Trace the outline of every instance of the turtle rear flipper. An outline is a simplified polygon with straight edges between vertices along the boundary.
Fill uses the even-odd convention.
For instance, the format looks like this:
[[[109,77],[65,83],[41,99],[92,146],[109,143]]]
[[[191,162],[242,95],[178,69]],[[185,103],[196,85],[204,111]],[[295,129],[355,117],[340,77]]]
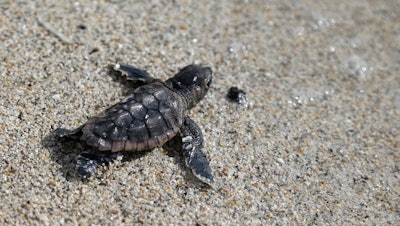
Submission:
[[[89,177],[94,174],[98,171],[98,166],[104,164],[104,165],[108,165],[118,158],[118,157],[122,155],[121,152],[108,152],[104,153],[83,153],[78,156],[76,160],[76,163],[78,167],[78,172],[81,176],[85,177]]]
[[[78,138],[82,128],[84,127],[82,126],[78,127],[78,128],[71,130],[63,128],[57,128],[54,133],[57,138],[68,137],[74,138]]]

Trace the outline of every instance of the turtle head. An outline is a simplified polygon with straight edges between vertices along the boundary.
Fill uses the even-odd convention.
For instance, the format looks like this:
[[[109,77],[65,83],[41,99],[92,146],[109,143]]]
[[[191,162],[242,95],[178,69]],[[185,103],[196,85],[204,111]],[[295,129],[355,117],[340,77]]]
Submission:
[[[211,84],[212,80],[212,72],[211,68],[207,67],[202,67],[198,65],[188,65],[180,70],[172,79],[173,88],[185,96],[186,100],[188,104],[188,109],[194,107],[206,94]]]

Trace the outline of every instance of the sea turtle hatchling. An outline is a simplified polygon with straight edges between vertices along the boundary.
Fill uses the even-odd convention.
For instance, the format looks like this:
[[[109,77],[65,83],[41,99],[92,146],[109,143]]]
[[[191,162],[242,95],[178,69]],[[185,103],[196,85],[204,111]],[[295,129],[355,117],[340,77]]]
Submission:
[[[128,76],[129,80],[144,82],[146,84],[137,88],[120,102],[114,105],[98,115],[88,119],[86,123],[74,130],[59,128],[54,132],[57,137],[78,137],[88,145],[98,150],[94,153],[83,153],[77,157],[78,174],[88,177],[96,172],[99,164],[108,164],[121,155],[121,151],[140,151],[149,150],[162,145],[179,133],[182,140],[182,150],[186,165],[190,168],[195,176],[206,184],[213,184],[213,175],[207,159],[202,150],[203,137],[201,130],[192,119],[185,115],[186,110],[191,109],[205,96],[211,84],[212,78],[212,70],[208,67],[203,67],[196,65],[189,65],[180,70],[176,75],[165,81],[153,78],[144,71],[128,65],[115,64],[114,69]]]

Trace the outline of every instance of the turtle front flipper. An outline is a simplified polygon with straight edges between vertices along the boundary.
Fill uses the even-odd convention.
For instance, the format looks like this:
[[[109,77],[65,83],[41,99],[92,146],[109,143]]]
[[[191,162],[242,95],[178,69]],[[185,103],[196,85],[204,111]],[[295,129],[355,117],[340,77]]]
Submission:
[[[109,152],[105,153],[97,153],[93,154],[89,153],[83,153],[77,157],[76,162],[76,163],[78,167],[78,173],[83,176],[85,177],[89,177],[97,172],[98,168],[98,166],[103,164],[108,165],[118,158],[118,156],[123,155],[119,152]]]
[[[203,182],[210,185],[214,182],[212,171],[209,165],[209,162],[204,154],[201,149],[202,148],[203,138],[201,130],[194,121],[189,118],[190,117],[185,117],[184,123],[181,129],[181,135],[182,139],[183,147],[182,147],[186,165],[190,168],[195,176]]]
[[[113,69],[127,75],[129,80],[136,81],[138,80],[147,83],[151,83],[156,81],[158,80],[154,78],[149,75],[146,71],[136,68],[132,66],[128,65],[115,64]]]

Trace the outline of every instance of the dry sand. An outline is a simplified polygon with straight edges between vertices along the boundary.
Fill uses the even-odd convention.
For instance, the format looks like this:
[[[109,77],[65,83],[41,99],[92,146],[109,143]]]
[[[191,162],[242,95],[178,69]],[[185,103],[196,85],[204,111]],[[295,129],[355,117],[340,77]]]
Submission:
[[[130,225],[140,223],[158,225],[195,225],[336,224],[393,224],[400,221],[399,151],[400,147],[400,1],[227,1],[178,1],[174,4],[167,1],[83,1],[69,2],[49,0],[45,1],[0,1],[0,77],[1,81],[0,114],[0,225]],[[203,129],[205,141],[204,150],[210,159],[216,182],[211,189],[196,180],[186,168],[177,150],[170,153],[160,148],[148,153],[133,155],[126,161],[119,161],[87,181],[75,175],[74,158],[85,149],[77,142],[57,142],[52,133],[58,127],[73,128],[79,126],[89,117],[117,102],[132,90],[123,80],[111,74],[107,65],[116,62],[134,65],[144,69],[156,77],[166,79],[182,67],[191,63],[210,65],[215,73],[212,87],[204,100],[188,113]],[[225,95],[232,85],[247,91],[248,104],[242,105],[228,101]]]

